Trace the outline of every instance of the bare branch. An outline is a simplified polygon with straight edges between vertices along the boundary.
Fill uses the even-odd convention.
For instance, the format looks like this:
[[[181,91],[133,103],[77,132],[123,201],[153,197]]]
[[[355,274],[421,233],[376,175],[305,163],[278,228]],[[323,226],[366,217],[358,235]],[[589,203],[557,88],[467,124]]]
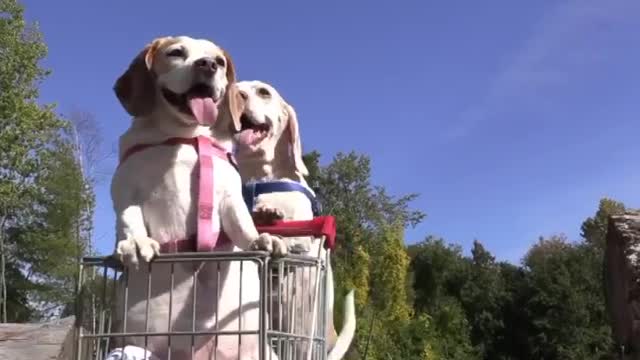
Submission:
[[[85,180],[92,185],[96,185],[105,179],[106,172],[99,167],[107,160],[116,154],[113,149],[105,150],[103,143],[102,131],[94,115],[90,112],[77,109],[72,109],[67,117],[71,123],[76,149],[76,157],[81,165]]]

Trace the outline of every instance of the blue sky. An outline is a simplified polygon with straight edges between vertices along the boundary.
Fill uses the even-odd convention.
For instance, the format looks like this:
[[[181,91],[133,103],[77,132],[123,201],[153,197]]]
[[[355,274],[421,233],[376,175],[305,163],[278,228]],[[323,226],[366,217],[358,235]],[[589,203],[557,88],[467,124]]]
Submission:
[[[371,155],[374,183],[386,186],[394,195],[415,192],[422,194],[414,205],[429,214],[425,222],[405,235],[410,243],[433,233],[468,248],[475,237],[500,259],[518,261],[537,236],[563,232],[577,240],[581,221],[595,212],[599,197],[611,196],[631,206],[640,206],[639,126],[640,102],[640,49],[637,38],[640,33],[640,4],[637,0],[517,1],[366,1],[362,0],[324,1],[117,1],[25,0],[28,20],[38,20],[51,52],[44,64],[54,72],[42,86],[42,102],[55,102],[62,114],[76,108],[94,113],[103,130],[105,151],[111,151],[131,121],[112,93],[113,82],[143,45],[159,35],[186,35],[209,38],[231,52],[241,78],[270,81],[294,106],[299,114],[304,150],[319,149],[326,164],[336,152],[353,150]],[[100,165],[108,175],[97,189],[96,238],[100,251],[107,253],[113,248],[114,217],[108,190],[115,157]]]

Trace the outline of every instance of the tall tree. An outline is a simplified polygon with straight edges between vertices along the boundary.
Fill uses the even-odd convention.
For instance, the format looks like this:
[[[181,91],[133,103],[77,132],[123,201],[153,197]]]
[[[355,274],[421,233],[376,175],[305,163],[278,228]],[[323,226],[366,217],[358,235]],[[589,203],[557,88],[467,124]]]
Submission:
[[[443,359],[474,359],[479,358],[471,343],[471,325],[466,316],[461,300],[461,294],[469,276],[467,260],[462,256],[462,249],[458,246],[445,244],[443,239],[430,236],[420,243],[412,245],[408,248],[411,259],[411,266],[414,294],[414,308],[418,316],[426,316],[431,319],[434,336],[432,343],[433,352]]]
[[[30,294],[30,301],[38,305],[40,317],[58,316],[65,305],[73,302],[74,291],[79,259],[87,252],[90,242],[89,234],[92,226],[93,193],[81,174],[81,170],[74,154],[72,140],[68,138],[61,138],[56,147],[56,151],[43,158],[43,167],[35,177],[35,181],[43,190],[42,195],[37,204],[42,210],[35,224],[21,229],[20,235],[15,238],[16,250],[15,259],[21,263],[35,287]]]
[[[532,324],[526,312],[526,305],[532,295],[526,281],[527,272],[521,267],[507,262],[502,262],[498,264],[505,295],[500,309],[503,321],[503,325],[496,335],[496,339],[487,339],[495,344],[487,353],[485,359],[511,360],[514,359],[526,359],[533,358],[530,356],[528,336],[531,332]]]
[[[106,153],[101,150],[102,138],[99,124],[91,113],[74,109],[69,116],[74,156],[79,169],[82,180],[86,188],[84,201],[77,204],[81,215],[76,223],[75,234],[75,240],[78,246],[84,246],[86,255],[94,255],[93,240],[93,225],[92,220],[95,200],[91,189],[104,180],[100,167],[103,161],[112,156],[113,152]],[[95,320],[97,312],[97,298],[96,293],[92,291],[89,296],[90,317]],[[90,282],[96,283],[96,269],[92,268],[88,276]],[[67,316],[72,308],[69,302],[62,314]],[[96,330],[92,322],[92,334]]]
[[[332,261],[336,282],[336,299],[341,299],[349,289],[356,289],[356,307],[360,321],[357,331],[356,346],[360,354],[366,353],[369,359],[385,358],[389,355],[396,353],[396,345],[390,340],[384,352],[379,352],[381,339],[392,339],[385,319],[407,319],[412,315],[406,292],[408,265],[403,243],[403,231],[405,227],[417,224],[425,216],[422,212],[411,209],[410,204],[417,195],[413,194],[397,197],[389,196],[384,187],[372,185],[370,159],[366,156],[353,153],[338,153],[328,165],[320,166],[320,153],[314,152],[305,155],[305,162],[310,172],[308,182],[316,191],[326,213],[337,217],[339,239]],[[379,290],[402,290],[401,293],[383,295]],[[368,329],[372,329],[376,340],[375,346],[371,346],[371,334]],[[342,313],[340,300],[335,305],[337,314]],[[390,265],[387,273],[380,267]],[[382,318],[381,311],[386,315]]]
[[[408,300],[407,285],[409,273],[409,258],[404,243],[404,227],[400,224],[380,224],[381,232],[372,241],[374,246],[371,252],[372,256],[371,277],[376,280],[371,282],[371,303],[377,310],[378,317],[388,322],[401,322],[409,320],[412,314],[411,305]]]
[[[371,359],[380,359],[393,358],[414,359],[428,343],[421,343],[411,344],[401,339],[408,334],[407,328],[417,329],[416,322],[412,321],[413,312],[408,295],[409,258],[404,245],[404,226],[398,223],[394,224],[386,224],[382,223],[374,237],[370,238],[369,251],[371,257],[370,278],[374,281],[370,282],[370,291],[367,317],[363,319],[360,331],[368,339],[361,350]],[[422,322],[427,332],[431,325],[427,322]],[[413,348],[417,353],[411,353],[408,348]],[[376,339],[371,343],[370,338]]]
[[[496,350],[496,343],[499,339],[499,335],[502,331],[504,326],[503,313],[503,308],[507,296],[499,267],[494,257],[478,240],[474,241],[468,268],[469,275],[461,291],[461,300],[471,327],[471,340],[479,356],[484,359],[496,359],[499,354]]]
[[[59,252],[75,259],[80,249],[67,247],[69,238],[53,240],[54,235],[67,236],[68,226],[75,226],[79,220],[78,213],[70,210],[69,206],[77,208],[77,204],[70,202],[85,198],[92,190],[84,185],[76,186],[78,164],[73,158],[67,122],[54,113],[52,105],[41,106],[37,103],[39,83],[45,79],[49,72],[38,64],[46,56],[47,48],[37,27],[24,21],[24,7],[15,0],[0,0],[0,304],[0,318],[2,322],[15,321],[30,317],[49,314],[50,307],[49,300],[64,301],[64,296],[58,295],[42,298],[42,294],[61,290],[59,281],[66,281],[73,270],[68,267],[67,257],[61,257],[55,265],[51,260]],[[25,303],[16,304],[9,299],[27,299]],[[20,311],[15,311],[9,306],[18,306]],[[26,310],[31,311],[30,315],[24,315]]]
[[[570,359],[604,359],[610,354],[611,343],[608,325],[603,320],[604,305],[602,294],[600,272],[595,272],[587,247],[583,244],[569,243],[565,236],[553,236],[546,239],[541,238],[530,250],[524,260],[524,267],[528,270],[527,283],[530,294],[525,310],[532,325],[529,335],[530,356],[537,358]]]
[[[443,239],[429,236],[422,242],[409,246],[408,250],[411,257],[411,270],[413,274],[413,283],[415,298],[414,306],[416,310],[429,313],[438,307],[441,300],[450,297],[459,299],[468,274],[466,270],[467,266],[460,246],[445,243]]]

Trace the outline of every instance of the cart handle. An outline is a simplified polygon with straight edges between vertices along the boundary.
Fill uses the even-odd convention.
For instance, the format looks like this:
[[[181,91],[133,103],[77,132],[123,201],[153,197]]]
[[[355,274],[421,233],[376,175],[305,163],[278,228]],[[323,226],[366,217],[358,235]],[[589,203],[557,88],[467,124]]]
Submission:
[[[336,231],[336,224],[334,216],[319,216],[311,220],[297,221],[292,221],[276,220],[270,225],[265,225],[255,226],[260,233],[268,233],[285,237],[304,236],[312,236],[316,237],[325,236],[326,240],[323,246],[327,249],[334,249],[335,245]]]

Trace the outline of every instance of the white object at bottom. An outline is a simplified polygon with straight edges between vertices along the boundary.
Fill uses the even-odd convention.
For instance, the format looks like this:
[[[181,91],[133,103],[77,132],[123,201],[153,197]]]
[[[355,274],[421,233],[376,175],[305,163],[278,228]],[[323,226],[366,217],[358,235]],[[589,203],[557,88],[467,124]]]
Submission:
[[[152,354],[152,353],[142,348],[134,346],[126,346],[123,348],[116,348],[111,351],[104,360],[155,360],[156,358]]]

